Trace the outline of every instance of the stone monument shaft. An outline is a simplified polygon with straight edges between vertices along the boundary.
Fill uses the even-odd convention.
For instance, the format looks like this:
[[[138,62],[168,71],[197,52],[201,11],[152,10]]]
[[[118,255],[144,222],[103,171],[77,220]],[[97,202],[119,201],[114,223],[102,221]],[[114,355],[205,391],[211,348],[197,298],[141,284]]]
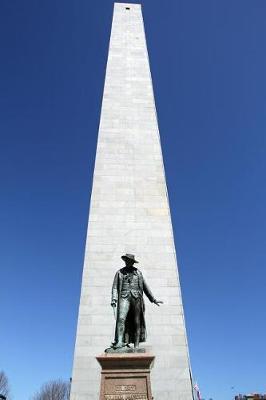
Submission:
[[[123,266],[121,255],[127,253],[135,254],[140,263],[139,267],[152,288],[155,295],[165,302],[162,307],[157,307],[146,301],[146,315],[148,338],[145,347],[151,347],[155,357],[155,362],[151,377],[152,391],[155,400],[192,400],[192,394],[188,349],[182,303],[168,199],[154,98],[141,9],[141,5],[116,3],[114,10],[99,130],[88,226],[75,350],[71,394],[71,400],[95,400],[99,399],[100,383],[100,368],[95,357],[111,344],[114,334],[114,317],[110,305],[112,280],[117,269]]]

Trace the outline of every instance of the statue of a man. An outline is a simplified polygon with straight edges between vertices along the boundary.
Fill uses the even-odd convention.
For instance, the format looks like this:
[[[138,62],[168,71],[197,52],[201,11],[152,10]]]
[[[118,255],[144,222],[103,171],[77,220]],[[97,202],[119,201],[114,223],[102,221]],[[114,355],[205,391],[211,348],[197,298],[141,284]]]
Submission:
[[[126,254],[121,257],[124,261],[126,265],[115,274],[112,291],[111,307],[117,307],[115,337],[114,343],[112,347],[116,349],[122,348],[130,343],[134,343],[134,348],[138,348],[140,342],[144,342],[146,339],[146,331],[144,315],[145,309],[143,295],[143,291],[150,301],[158,306],[164,302],[156,300],[146,283],[141,272],[133,265],[139,262],[135,260],[135,256],[131,254]]]

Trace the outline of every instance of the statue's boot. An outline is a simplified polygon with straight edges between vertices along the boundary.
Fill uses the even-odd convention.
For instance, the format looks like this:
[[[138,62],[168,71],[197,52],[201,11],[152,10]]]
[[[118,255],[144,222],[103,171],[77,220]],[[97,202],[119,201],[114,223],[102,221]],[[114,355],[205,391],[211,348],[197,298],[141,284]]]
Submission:
[[[119,342],[113,345],[114,350],[115,349],[117,349],[122,348],[126,346],[126,343],[122,342]]]
[[[139,348],[140,334],[140,329],[137,329],[135,336],[134,348],[137,349]]]

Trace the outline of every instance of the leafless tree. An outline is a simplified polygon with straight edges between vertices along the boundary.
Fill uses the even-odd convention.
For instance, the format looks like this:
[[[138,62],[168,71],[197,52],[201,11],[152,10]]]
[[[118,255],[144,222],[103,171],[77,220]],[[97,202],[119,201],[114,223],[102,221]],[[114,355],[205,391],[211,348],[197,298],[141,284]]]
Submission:
[[[53,380],[44,384],[37,393],[33,396],[32,400],[69,400],[70,398],[70,383],[59,380]]]
[[[2,395],[6,397],[8,397],[9,393],[9,384],[8,379],[4,371],[0,371],[0,395]]]

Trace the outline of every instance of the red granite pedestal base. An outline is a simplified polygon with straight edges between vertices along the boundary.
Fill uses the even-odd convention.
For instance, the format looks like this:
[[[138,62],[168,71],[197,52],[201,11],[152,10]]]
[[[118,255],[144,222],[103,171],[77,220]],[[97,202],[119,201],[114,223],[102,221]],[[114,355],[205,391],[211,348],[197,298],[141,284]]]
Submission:
[[[117,354],[111,353],[106,353],[96,357],[102,368],[101,377],[100,400],[152,400],[150,377],[150,371],[153,365],[154,360],[154,356],[148,353],[121,353]]]

